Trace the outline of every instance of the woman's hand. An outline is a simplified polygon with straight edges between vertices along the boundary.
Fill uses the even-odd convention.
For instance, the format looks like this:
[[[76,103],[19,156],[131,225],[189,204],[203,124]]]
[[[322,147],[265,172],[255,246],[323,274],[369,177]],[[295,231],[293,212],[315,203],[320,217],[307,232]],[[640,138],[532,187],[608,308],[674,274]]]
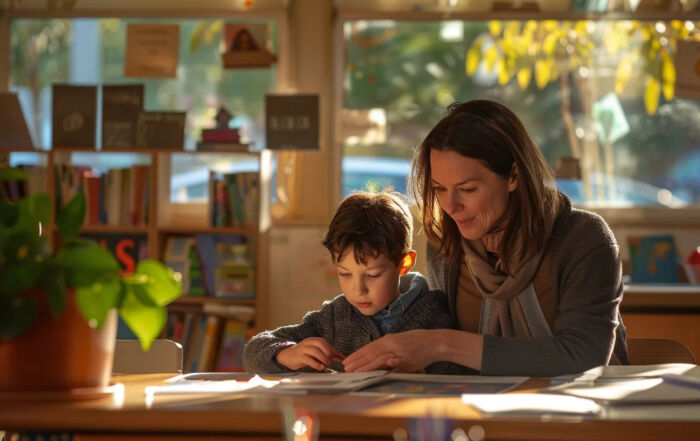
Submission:
[[[327,341],[319,337],[311,337],[303,340],[299,343],[284,349],[276,355],[276,361],[290,369],[295,370],[308,366],[319,371],[323,371],[325,367],[331,364],[333,360],[343,360],[344,356],[329,345]]]
[[[366,345],[347,357],[343,362],[346,372],[358,372],[389,368],[404,372],[414,372],[422,369],[439,359],[439,347],[433,336],[435,331],[425,330],[413,330],[387,335]]]

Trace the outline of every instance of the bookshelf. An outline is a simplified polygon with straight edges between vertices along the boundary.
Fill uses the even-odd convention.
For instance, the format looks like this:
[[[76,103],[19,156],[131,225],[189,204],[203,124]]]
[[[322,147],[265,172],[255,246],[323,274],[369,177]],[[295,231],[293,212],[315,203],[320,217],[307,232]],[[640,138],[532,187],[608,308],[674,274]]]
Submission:
[[[164,261],[168,241],[174,237],[190,237],[205,236],[211,238],[242,237],[250,252],[252,272],[252,291],[249,298],[221,298],[210,295],[190,296],[185,292],[182,297],[169,306],[169,315],[174,317],[188,315],[196,318],[199,329],[205,330],[217,317],[220,323],[217,332],[225,334],[228,320],[246,317],[247,311],[253,311],[248,320],[252,320],[254,329],[263,329],[267,326],[268,314],[269,234],[270,222],[269,207],[271,165],[271,151],[248,152],[234,146],[230,150],[220,149],[213,151],[193,151],[154,149],[117,149],[99,150],[80,148],[72,149],[64,148],[49,150],[4,150],[0,153],[8,156],[16,152],[35,152],[42,155],[41,165],[46,167],[46,190],[51,197],[53,208],[47,231],[56,240],[56,205],[58,201],[57,175],[60,167],[76,165],[75,159],[80,158],[77,165],[91,167],[104,161],[106,155],[129,153],[134,162],[149,167],[145,189],[147,203],[143,219],[135,225],[120,224],[116,225],[86,224],[81,231],[88,236],[137,236],[145,238],[146,248],[145,257]],[[211,226],[209,211],[212,205],[208,202],[188,203],[175,203],[170,200],[173,155],[185,155],[186,160],[195,155],[223,158],[235,162],[238,158],[257,161],[257,200],[254,205],[256,210],[254,223],[247,222],[233,226]],[[235,329],[244,338],[253,331],[244,329]],[[217,357],[209,355],[209,362],[213,364]],[[185,347],[185,354],[195,349]],[[194,360],[199,358],[196,354],[189,357]],[[185,370],[189,369],[186,355]],[[167,328],[173,320],[169,317]],[[105,211],[107,203],[102,201]]]

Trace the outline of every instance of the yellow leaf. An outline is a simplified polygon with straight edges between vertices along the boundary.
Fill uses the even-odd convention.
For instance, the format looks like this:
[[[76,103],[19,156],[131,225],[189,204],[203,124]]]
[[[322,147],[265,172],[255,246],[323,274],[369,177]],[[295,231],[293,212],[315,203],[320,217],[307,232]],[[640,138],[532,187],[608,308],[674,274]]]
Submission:
[[[620,62],[617,68],[616,74],[615,85],[615,93],[619,95],[622,93],[631,76],[632,72],[632,57],[629,55],[623,58]]]
[[[676,31],[680,30],[683,25],[681,21],[677,20],[673,20],[672,22],[671,20],[671,25],[672,29],[676,30]]]
[[[557,32],[552,33],[548,34],[544,41],[543,46],[544,53],[547,55],[553,55],[556,48],[558,42],[559,36]]]
[[[556,64],[552,63],[550,65],[550,81],[552,82],[556,81],[559,77],[560,72],[559,68]]]
[[[645,88],[644,99],[646,110],[648,115],[654,115],[658,107],[660,88],[659,81],[655,78],[650,75],[647,80]]]
[[[673,99],[674,95],[676,76],[675,66],[668,53],[665,53],[663,57],[662,72],[662,82],[663,84],[662,89],[664,97],[669,101]]]
[[[676,73],[674,64],[669,54],[667,52],[663,55],[662,74],[662,78],[664,82],[675,83],[676,79]]]
[[[524,32],[528,32],[533,33],[537,30],[537,22],[534,20],[528,20],[525,25],[524,30]]]
[[[485,63],[487,71],[491,72],[492,71],[498,57],[498,49],[496,44],[492,44],[486,52],[484,58]]]
[[[504,30],[503,35],[504,40],[508,41],[512,41],[516,37],[517,37],[520,32],[520,22],[512,20],[514,21],[509,21],[506,25]]]
[[[647,41],[651,38],[652,34],[650,29],[648,25],[646,25],[641,28],[642,40],[646,42]]]
[[[580,37],[586,34],[586,21],[582,20],[578,20],[580,21],[577,21],[574,27],[574,29],[578,37]]]
[[[548,84],[550,77],[550,70],[551,72],[550,63],[546,60],[541,59],[536,61],[535,66],[535,78],[538,89],[542,89]]]
[[[662,87],[662,91],[665,98],[668,101],[672,100],[674,96],[675,92],[675,83],[664,82]]]
[[[508,72],[505,59],[501,58],[498,63],[498,79],[499,85],[503,86],[503,85],[507,84],[510,78]]]
[[[190,38],[190,42],[189,46],[190,52],[196,51],[200,44],[203,34],[206,29],[206,24],[203,22],[199,22],[195,27]]]
[[[555,20],[546,20],[543,22],[544,28],[547,32],[551,32],[555,31],[558,27],[558,22]]]
[[[531,67],[523,67],[518,70],[517,77],[518,83],[521,89],[526,89],[529,84],[532,75],[532,71]]]
[[[480,53],[481,55],[480,46],[474,46],[471,47],[467,53],[466,62],[466,71],[467,75],[471,76],[475,74],[478,68],[480,60]]]
[[[500,35],[502,28],[502,22],[493,20],[489,21],[488,25],[490,34],[491,35],[495,37],[499,35]]]

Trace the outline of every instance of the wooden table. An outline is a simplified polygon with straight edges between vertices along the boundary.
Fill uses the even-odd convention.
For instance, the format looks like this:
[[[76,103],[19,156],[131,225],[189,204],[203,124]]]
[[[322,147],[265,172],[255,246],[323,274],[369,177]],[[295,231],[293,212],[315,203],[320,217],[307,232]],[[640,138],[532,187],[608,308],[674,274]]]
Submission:
[[[161,383],[169,375],[151,374],[115,376],[114,380],[124,384],[124,395],[90,400],[49,403],[0,402],[0,428],[7,430],[73,432],[75,440],[107,441],[125,438],[153,441],[203,439],[249,439],[256,440],[283,439],[282,409],[312,414],[315,427],[320,428],[320,439],[392,439],[395,433],[410,433],[412,419],[429,417],[450,419],[449,433],[456,428],[472,435],[472,441],[479,441],[479,433],[485,433],[484,440],[700,440],[700,405],[619,408],[614,412],[595,419],[534,417],[523,418],[485,417],[456,398],[393,398],[389,396],[374,397],[351,395],[232,395],[156,396],[153,402],[148,401],[144,392],[145,386]],[[520,392],[548,385],[548,380],[533,379],[520,386]]]

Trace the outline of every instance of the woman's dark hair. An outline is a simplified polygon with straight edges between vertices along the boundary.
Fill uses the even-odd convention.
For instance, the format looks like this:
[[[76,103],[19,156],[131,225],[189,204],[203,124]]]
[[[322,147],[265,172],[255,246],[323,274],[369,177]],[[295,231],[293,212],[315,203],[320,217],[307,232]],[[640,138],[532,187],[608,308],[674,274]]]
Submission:
[[[487,234],[503,230],[499,253],[506,270],[519,235],[522,241],[521,260],[529,250],[539,251],[544,245],[546,219],[554,215],[558,205],[558,198],[553,176],[539,148],[534,144],[518,117],[506,107],[496,102],[485,100],[475,100],[462,103],[456,102],[448,107],[444,116],[432,129],[414,154],[409,188],[422,214],[423,227],[429,240],[439,244],[438,250],[449,257],[453,263],[462,257],[461,243],[462,237],[456,224],[439,206],[431,180],[430,152],[434,150],[455,152],[463,156],[481,161],[488,169],[505,179],[509,178],[514,164],[517,169],[517,189],[509,193],[509,200],[504,215]]]
[[[331,222],[323,244],[330,252],[334,263],[342,259],[346,252],[353,250],[355,261],[361,264],[367,264],[367,257],[378,258],[381,254],[398,265],[403,255],[411,249],[413,237],[413,219],[408,206],[400,194],[389,189],[378,193],[362,192],[355,192],[344,199],[338,208]]]

